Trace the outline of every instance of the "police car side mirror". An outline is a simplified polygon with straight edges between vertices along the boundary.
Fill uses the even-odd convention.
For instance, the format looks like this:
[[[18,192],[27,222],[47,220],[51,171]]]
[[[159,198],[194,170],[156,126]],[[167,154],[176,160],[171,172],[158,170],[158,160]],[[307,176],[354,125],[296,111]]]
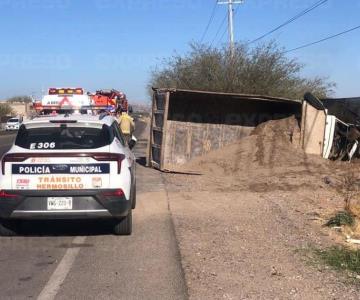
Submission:
[[[128,145],[131,150],[134,148],[136,144],[136,140],[135,139],[131,139],[130,141],[129,139]]]

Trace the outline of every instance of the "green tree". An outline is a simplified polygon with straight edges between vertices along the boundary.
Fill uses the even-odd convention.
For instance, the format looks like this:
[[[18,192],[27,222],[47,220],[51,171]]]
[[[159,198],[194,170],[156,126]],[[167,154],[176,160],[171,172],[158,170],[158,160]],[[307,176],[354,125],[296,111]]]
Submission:
[[[293,59],[289,59],[274,41],[251,49],[242,44],[236,44],[235,53],[231,58],[228,48],[215,48],[200,44],[191,44],[191,49],[187,54],[183,55],[176,54],[165,60],[151,72],[149,87],[190,89],[223,92],[265,95],[298,99],[302,98],[305,92],[310,91],[320,98],[332,95],[335,84],[324,78],[317,77],[311,79],[303,77],[301,73],[304,65]]]

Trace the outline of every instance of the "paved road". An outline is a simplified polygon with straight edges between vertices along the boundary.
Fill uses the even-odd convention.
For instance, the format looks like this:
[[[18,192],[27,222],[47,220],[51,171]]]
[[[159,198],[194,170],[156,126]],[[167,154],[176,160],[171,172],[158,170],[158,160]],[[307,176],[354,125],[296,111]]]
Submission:
[[[134,221],[133,235],[129,237],[114,237],[106,224],[95,222],[67,222],[61,221],[53,222],[25,223],[26,235],[13,238],[0,237],[0,299],[7,299],[186,299],[187,295],[177,244],[161,177],[157,172],[137,164],[138,205],[133,217]],[[135,151],[139,158],[143,157],[146,150],[146,135],[142,134],[146,125],[138,122],[137,134],[140,138]],[[2,154],[11,144],[13,136],[0,136],[0,150]]]

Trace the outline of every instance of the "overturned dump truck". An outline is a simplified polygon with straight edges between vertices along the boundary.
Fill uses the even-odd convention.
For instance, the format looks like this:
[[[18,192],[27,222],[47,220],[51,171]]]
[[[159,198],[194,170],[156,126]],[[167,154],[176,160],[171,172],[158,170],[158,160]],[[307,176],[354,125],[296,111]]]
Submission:
[[[235,94],[201,91],[174,89],[166,89],[154,88],[152,106],[151,133],[148,149],[147,162],[149,166],[165,171],[176,170],[176,166],[183,164],[194,158],[205,154],[210,151],[223,147],[249,135],[255,127],[264,122],[271,120],[276,120],[288,117],[292,115],[301,116],[301,101],[282,98],[256,95]]]
[[[320,155],[324,158],[334,160],[345,160],[350,161],[355,157],[360,158],[360,152],[359,142],[360,138],[360,103],[358,98],[340,99],[331,99],[319,100],[310,93],[305,93],[304,100],[302,106],[301,129],[301,139],[302,147],[306,153]]]
[[[250,134],[256,126],[266,121],[282,119],[294,115],[298,118],[301,129],[300,145],[306,153],[320,156],[326,159],[349,161],[355,157],[360,158],[360,98],[319,100],[310,93],[306,93],[303,100],[294,100],[282,98],[256,95],[236,94],[176,89],[165,89],[153,88],[153,94],[151,128],[151,134],[148,149],[147,162],[149,166],[165,171],[171,171],[176,170],[176,166],[183,164],[194,158],[233,143]]]

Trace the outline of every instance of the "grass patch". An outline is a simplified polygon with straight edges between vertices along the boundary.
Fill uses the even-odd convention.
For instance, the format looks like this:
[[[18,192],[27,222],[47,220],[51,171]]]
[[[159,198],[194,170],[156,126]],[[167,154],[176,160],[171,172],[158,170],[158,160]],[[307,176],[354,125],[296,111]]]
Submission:
[[[315,250],[315,252],[321,261],[326,264],[338,270],[349,271],[353,272],[360,275],[360,250],[354,250],[348,249],[344,247],[333,247],[323,250]]]
[[[349,212],[345,211],[340,211],[325,224],[326,226],[330,227],[339,226],[343,226],[347,225],[349,226],[353,226],[355,222],[354,218]]]

